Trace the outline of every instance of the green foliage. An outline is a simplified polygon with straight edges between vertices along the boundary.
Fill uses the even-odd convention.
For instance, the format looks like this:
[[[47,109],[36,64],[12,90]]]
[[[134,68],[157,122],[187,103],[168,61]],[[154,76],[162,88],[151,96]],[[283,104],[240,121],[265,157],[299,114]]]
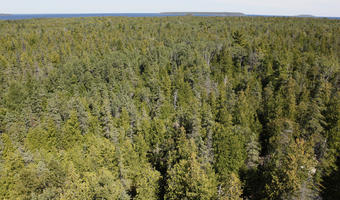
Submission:
[[[316,166],[316,160],[313,154],[313,150],[311,149],[311,145],[307,143],[302,139],[298,139],[295,141],[289,141],[286,147],[279,152],[278,151],[271,160],[270,164],[268,164],[270,168],[270,182],[265,186],[267,195],[271,199],[286,199],[292,198],[297,196],[300,198],[304,199],[313,193],[303,194],[304,187],[308,187],[308,189],[313,189],[314,186],[311,177],[315,174]],[[310,185],[307,186],[303,185],[306,183]],[[285,140],[282,137],[281,140]]]
[[[214,174],[208,166],[202,166],[198,161],[195,153],[192,153],[188,159],[182,159],[171,168],[168,172],[169,179],[168,180],[167,192],[165,196],[166,199],[189,199],[187,200],[196,199],[204,199],[206,200],[215,198],[217,186]]]
[[[339,193],[340,115],[339,85],[340,61],[339,51],[340,25],[339,20],[315,18],[245,17],[186,17],[146,18],[102,17],[0,21],[0,199],[320,199],[340,199]]]

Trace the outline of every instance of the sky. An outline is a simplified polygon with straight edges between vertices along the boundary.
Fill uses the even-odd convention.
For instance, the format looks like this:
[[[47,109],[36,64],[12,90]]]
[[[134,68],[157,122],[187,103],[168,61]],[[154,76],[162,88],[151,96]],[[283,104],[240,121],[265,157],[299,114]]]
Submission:
[[[317,16],[321,16],[340,17],[340,0],[0,0],[0,13],[19,14],[63,13],[148,13],[189,11],[198,12],[242,12],[248,14],[277,15],[290,15],[309,14]]]

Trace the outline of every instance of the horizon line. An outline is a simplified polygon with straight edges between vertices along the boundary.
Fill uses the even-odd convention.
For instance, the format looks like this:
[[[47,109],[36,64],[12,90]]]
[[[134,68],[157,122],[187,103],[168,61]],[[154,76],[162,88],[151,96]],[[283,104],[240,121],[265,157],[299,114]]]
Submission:
[[[293,15],[277,14],[250,14],[239,11],[163,11],[159,12],[73,12],[64,12],[46,13],[42,12],[36,13],[22,13],[12,12],[14,13],[6,12],[0,12],[0,16],[3,15],[47,15],[74,14],[166,14],[187,13],[192,14],[197,13],[209,14],[217,13],[215,14],[235,13],[243,14],[247,16],[270,16],[287,17],[304,16],[318,17],[320,18],[325,17],[340,18],[340,16],[322,16],[310,14],[297,14]]]

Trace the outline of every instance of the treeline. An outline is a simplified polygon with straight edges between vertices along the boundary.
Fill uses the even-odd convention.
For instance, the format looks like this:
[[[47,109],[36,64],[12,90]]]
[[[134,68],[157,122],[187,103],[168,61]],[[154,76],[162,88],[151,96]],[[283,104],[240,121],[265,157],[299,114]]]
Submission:
[[[0,199],[193,199],[340,199],[340,20],[266,17],[175,17],[141,18],[106,17],[102,18],[42,19],[0,22]]]

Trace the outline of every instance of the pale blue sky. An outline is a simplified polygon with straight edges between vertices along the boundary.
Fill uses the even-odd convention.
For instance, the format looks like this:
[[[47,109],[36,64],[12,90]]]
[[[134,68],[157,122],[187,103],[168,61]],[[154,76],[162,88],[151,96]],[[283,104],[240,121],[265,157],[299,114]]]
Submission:
[[[247,14],[287,15],[308,14],[319,16],[340,16],[340,0],[0,0],[0,13],[20,13],[24,14],[31,13],[33,14],[38,13],[118,13],[149,13],[169,11],[196,11],[243,12]]]

